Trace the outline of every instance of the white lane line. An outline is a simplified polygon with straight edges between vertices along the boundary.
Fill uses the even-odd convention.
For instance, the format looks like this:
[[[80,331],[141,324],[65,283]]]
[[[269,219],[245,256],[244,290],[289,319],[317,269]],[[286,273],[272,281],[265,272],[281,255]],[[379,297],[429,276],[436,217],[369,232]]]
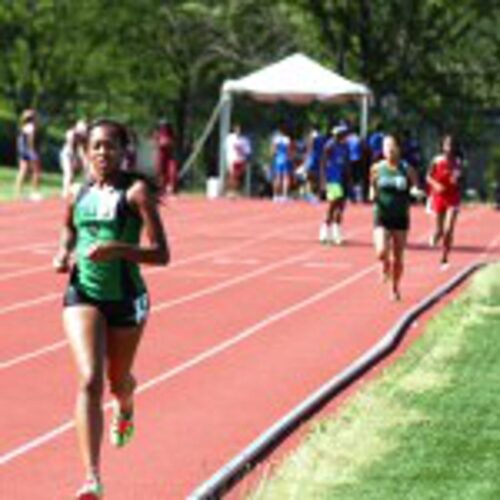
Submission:
[[[55,232],[54,238],[48,241],[41,241],[8,247],[4,247],[0,249],[0,254],[7,254],[22,251],[32,251],[38,248],[57,246],[57,242],[60,234],[59,229],[61,224],[57,224]],[[276,218],[276,214],[265,213],[267,214],[257,213],[246,217],[245,219],[240,218],[236,218],[236,220],[228,222],[226,219],[224,222],[216,221],[207,224],[211,229],[221,227],[229,227],[242,225],[244,228],[250,222],[263,219],[264,220]],[[186,217],[181,220],[176,218],[171,220],[172,225],[174,225],[178,222],[182,222],[182,224],[197,218],[203,219],[207,217]],[[175,241],[179,238],[172,238],[171,241]],[[167,227],[169,226],[168,220],[166,223]]]
[[[9,305],[0,308],[0,315],[2,315],[14,312],[52,301],[58,299],[62,300],[62,292],[58,292],[54,293],[47,294],[37,298],[19,302]]]
[[[51,270],[53,269],[52,266],[46,264],[41,266],[31,267],[27,269],[26,268],[21,270],[0,274],[0,282],[9,280],[10,279],[37,273],[42,271]]]
[[[252,279],[284,266],[296,263],[308,258],[312,254],[319,250],[315,248],[289,258],[277,261],[253,271],[237,276],[178,298],[161,303],[155,304],[151,309],[151,313],[156,313],[218,292],[225,289]],[[0,370],[7,369],[65,347],[67,341],[61,341],[47,346],[31,353],[27,353],[17,357],[4,361],[0,362]],[[351,234],[358,233],[366,229],[366,227],[351,232]],[[59,293],[55,295],[59,298]]]
[[[252,279],[259,276],[266,274],[277,269],[300,261],[310,256],[315,250],[309,250],[298,255],[285,259],[279,261],[244,274],[227,280],[185,296],[180,297],[171,301],[155,305],[151,309],[152,312],[158,312],[209,295],[213,294],[225,289]]]
[[[332,281],[332,277],[318,276],[297,276],[289,275],[287,276],[280,276],[275,278],[276,281],[294,282],[313,283],[329,283]]]
[[[220,258],[212,260],[212,263],[218,265],[256,265],[260,263],[260,260],[256,259],[243,258],[239,259],[235,258]]]
[[[185,362],[152,378],[138,387],[137,392],[139,394],[151,389],[224,352],[256,334],[265,328],[303,309],[324,299],[367,275],[377,268],[377,265],[370,265],[350,277],[311,296],[262,320],[243,330],[233,337],[216,345]],[[66,422],[55,428],[30,440],[0,456],[0,465],[4,465],[25,454],[53,440],[74,427],[74,420]],[[104,408],[109,408],[109,402]]]
[[[137,393],[142,393],[210,359],[247,339],[266,327],[290,315],[326,298],[336,292],[362,278],[378,268],[377,263],[363,269],[354,275],[340,282],[317,293],[312,296],[262,320],[243,330],[237,335],[201,353],[188,361],[177,366],[151,379],[138,387]],[[53,440],[74,427],[74,420],[66,422],[50,431],[30,440],[23,444],[0,456],[0,465],[4,465],[25,454]],[[492,244],[488,245],[488,250],[496,245],[500,237],[497,237]],[[111,404],[107,403],[104,408],[109,408]],[[483,253],[486,257],[488,251]]]
[[[0,254],[7,253],[11,253],[11,251],[21,251],[25,250],[34,253],[46,253],[47,249],[52,248],[54,249],[58,246],[53,242],[58,238],[56,237],[51,242],[41,243],[36,243],[32,245],[26,245],[15,247],[11,247],[11,249],[0,249]],[[0,282],[19,277],[46,271],[51,271],[52,267],[49,263],[41,266],[26,268],[15,272],[0,274]],[[216,224],[212,227],[222,227],[226,228],[238,224],[246,224],[257,219],[263,219],[265,220],[273,217],[268,214],[248,217],[243,221],[239,219],[233,223]],[[281,231],[274,230],[273,232],[264,234],[264,239],[267,239],[266,235],[272,234],[273,236]],[[169,243],[171,244],[179,240],[179,237],[175,238],[169,238]],[[206,254],[209,256],[220,254],[222,250],[218,250],[215,254],[211,253]],[[260,238],[248,240],[251,242],[254,241],[260,241]],[[160,268],[153,271],[156,272],[164,271]],[[239,249],[239,246],[234,247]],[[171,269],[173,266],[166,269]]]
[[[54,351],[56,351],[66,346],[68,342],[65,339],[56,343],[47,346],[37,350],[17,357],[12,359],[5,362],[0,362],[0,370],[10,368],[21,363],[26,362]]]
[[[176,272],[172,272],[170,275],[172,279],[175,278],[222,278],[226,277],[230,275],[230,273],[226,271],[180,271]]]
[[[283,229],[278,230],[274,230],[257,238],[251,239],[238,244],[223,248],[219,248],[177,261],[169,266],[162,268],[163,267],[146,268],[143,272],[144,276],[168,272],[173,269],[195,262],[202,261],[221,254],[225,254],[243,249],[266,240],[271,239]],[[31,307],[38,304],[48,302],[62,296],[62,292],[59,294],[54,293],[41,296],[36,299],[17,302],[8,306],[0,307],[0,316],[11,312]]]
[[[343,269],[347,268],[352,267],[353,264],[349,262],[329,261],[331,262],[323,261],[311,261],[301,264],[306,268],[336,269]]]
[[[185,295],[175,299],[158,303],[151,308],[151,313],[156,313],[218,292],[225,289],[244,282],[282,267],[299,261],[309,256],[313,251],[308,249],[308,251],[293,257],[275,262],[267,266],[262,267],[257,270],[229,279],[212,286],[207,287],[190,294]],[[4,361],[0,362],[0,370],[6,369],[55,351],[60,349],[66,346],[67,341],[60,341],[35,351]],[[60,298],[60,293],[56,295]]]
[[[54,245],[54,239],[49,241],[37,242],[33,243],[14,246],[0,249],[0,255],[14,253],[27,250],[27,251],[31,251],[35,249],[40,248],[46,247]],[[54,238],[57,240],[57,234]]]

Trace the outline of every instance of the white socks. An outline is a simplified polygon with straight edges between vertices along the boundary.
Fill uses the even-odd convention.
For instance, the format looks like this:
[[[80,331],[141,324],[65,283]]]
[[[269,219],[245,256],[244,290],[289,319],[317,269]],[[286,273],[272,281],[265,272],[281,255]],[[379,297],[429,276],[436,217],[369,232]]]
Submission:
[[[342,244],[343,240],[340,226],[337,222],[330,225],[324,222],[320,227],[319,236],[319,240],[321,244],[333,243],[338,245]]]

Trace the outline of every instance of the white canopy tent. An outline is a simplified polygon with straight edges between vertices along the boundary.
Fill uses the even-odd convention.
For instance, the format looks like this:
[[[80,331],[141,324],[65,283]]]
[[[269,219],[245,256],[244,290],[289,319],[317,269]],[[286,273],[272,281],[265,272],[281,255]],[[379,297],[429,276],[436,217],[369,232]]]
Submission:
[[[368,120],[368,106],[371,93],[370,89],[364,85],[349,80],[329,70],[303,54],[297,53],[240,79],[225,81],[221,91],[221,100],[222,106],[220,118],[219,155],[219,179],[222,186],[225,172],[227,167],[225,163],[225,139],[230,131],[232,100],[232,94],[245,94],[258,101],[270,103],[283,101],[299,105],[305,105],[316,101],[338,103],[354,100],[359,100],[361,109],[360,128],[362,137],[366,135]]]

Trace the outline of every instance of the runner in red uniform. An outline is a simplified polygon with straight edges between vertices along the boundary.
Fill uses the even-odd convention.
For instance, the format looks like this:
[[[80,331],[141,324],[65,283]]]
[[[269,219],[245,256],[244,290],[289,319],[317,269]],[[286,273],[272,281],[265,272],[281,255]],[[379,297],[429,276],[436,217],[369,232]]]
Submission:
[[[462,171],[457,145],[453,136],[447,134],[442,141],[442,153],[433,159],[427,177],[427,181],[430,191],[432,211],[435,215],[435,225],[430,244],[434,247],[442,239],[442,247],[441,266],[447,266],[449,254],[452,246],[455,226],[458,214],[461,199],[460,190],[460,179]]]

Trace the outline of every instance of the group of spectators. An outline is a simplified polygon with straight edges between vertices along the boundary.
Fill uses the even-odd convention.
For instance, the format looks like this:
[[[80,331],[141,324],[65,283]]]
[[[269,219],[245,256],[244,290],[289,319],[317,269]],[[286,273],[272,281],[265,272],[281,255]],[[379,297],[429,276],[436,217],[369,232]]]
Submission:
[[[382,158],[382,148],[384,133],[382,126],[378,126],[363,139],[355,128],[346,121],[342,121],[324,131],[316,124],[311,125],[304,136],[296,136],[291,131],[291,127],[284,123],[279,125],[271,137],[270,154],[270,161],[265,169],[265,178],[269,186],[268,192],[276,202],[288,200],[294,194],[313,202],[325,198],[324,185],[321,178],[323,169],[321,164],[325,162],[325,147],[333,142],[342,143],[345,147],[349,165],[348,173],[349,179],[345,179],[350,198],[354,201],[367,201],[369,192],[369,170],[371,165]],[[252,160],[252,147],[248,138],[243,132],[240,124],[235,124],[225,143],[228,193],[231,197],[243,188],[243,180]],[[418,169],[423,164],[419,141],[408,131],[404,131],[402,142],[402,156],[409,164]]]
[[[23,187],[31,176],[31,187],[29,199],[36,202],[42,198],[40,187],[42,174],[42,166],[40,146],[41,138],[38,113],[33,109],[27,109],[21,114],[17,138],[18,171],[15,182],[14,191],[15,198],[21,198],[23,191]],[[86,158],[86,148],[90,123],[83,119],[79,119],[66,130],[63,143],[59,152],[59,165],[62,172],[62,183],[61,194],[65,199],[70,193],[71,187],[76,178],[80,174],[87,178],[88,168]],[[151,136],[154,147],[154,173],[160,192],[171,195],[177,192],[178,186],[178,166],[175,154],[176,142],[176,137],[171,123],[162,119],[158,123]],[[122,161],[122,169],[126,171],[135,170],[137,166],[138,148],[138,139],[133,130],[127,128],[128,140],[128,146]]]

